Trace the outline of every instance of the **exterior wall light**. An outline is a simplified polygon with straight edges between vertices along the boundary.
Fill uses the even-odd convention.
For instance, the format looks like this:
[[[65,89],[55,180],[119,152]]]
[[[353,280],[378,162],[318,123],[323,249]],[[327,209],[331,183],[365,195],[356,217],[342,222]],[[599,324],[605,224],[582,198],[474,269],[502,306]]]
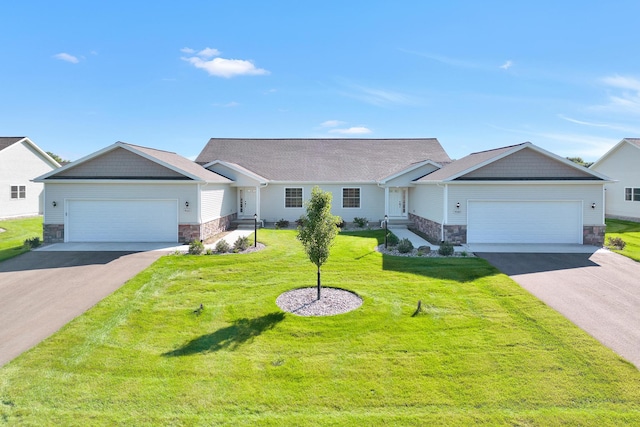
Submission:
[[[460,202],[457,202],[455,206],[458,210],[459,209],[461,205],[460,206]]]
[[[189,203],[187,200],[185,203],[185,207],[188,208],[189,207]]]
[[[591,206],[592,209],[595,209],[596,208],[596,204],[594,201]]]
[[[57,206],[57,202],[55,201],[53,201],[52,204],[53,207],[56,207]]]

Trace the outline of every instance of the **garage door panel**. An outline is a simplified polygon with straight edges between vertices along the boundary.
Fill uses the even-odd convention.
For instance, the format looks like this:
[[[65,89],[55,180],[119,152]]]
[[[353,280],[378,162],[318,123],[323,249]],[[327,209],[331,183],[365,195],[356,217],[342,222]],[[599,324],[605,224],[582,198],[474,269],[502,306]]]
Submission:
[[[468,243],[582,243],[582,203],[577,201],[470,201],[468,219]]]
[[[177,242],[177,200],[70,200],[67,206],[67,241],[72,242]]]

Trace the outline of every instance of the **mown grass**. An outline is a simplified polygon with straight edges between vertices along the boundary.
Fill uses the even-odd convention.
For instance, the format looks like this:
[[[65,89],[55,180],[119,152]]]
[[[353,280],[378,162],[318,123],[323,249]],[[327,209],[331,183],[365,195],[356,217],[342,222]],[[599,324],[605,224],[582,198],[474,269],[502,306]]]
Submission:
[[[627,244],[623,250],[610,249],[613,251],[630,258],[636,261],[640,261],[640,223],[636,222],[626,221],[611,219],[606,219],[606,224],[605,245],[607,245],[608,239],[611,237],[620,237]]]
[[[5,220],[0,221],[0,228],[7,230],[0,233],[0,261],[14,257],[28,251],[28,248],[23,247],[24,241],[29,238],[38,237],[42,240],[43,236],[43,218],[39,217],[34,217]]]
[[[306,318],[280,312],[274,301],[288,289],[315,285],[315,268],[305,257],[293,231],[261,230],[259,238],[268,248],[252,254],[216,256],[165,256],[80,318],[32,350],[0,369],[0,421],[10,425],[350,425],[631,425],[640,423],[640,372],[480,259],[405,258],[383,256],[372,249],[382,237],[381,231],[341,234],[323,271],[323,284],[356,291],[365,301],[360,309],[339,316]],[[412,317],[418,300],[422,300],[422,314]],[[204,311],[193,313],[202,302]]]

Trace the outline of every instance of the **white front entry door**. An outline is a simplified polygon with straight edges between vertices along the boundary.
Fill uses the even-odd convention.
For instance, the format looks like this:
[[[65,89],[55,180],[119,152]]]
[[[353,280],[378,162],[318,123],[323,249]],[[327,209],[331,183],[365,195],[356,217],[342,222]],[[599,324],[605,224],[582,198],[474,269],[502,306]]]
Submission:
[[[389,199],[388,213],[389,217],[406,217],[407,207],[407,188],[389,188]]]
[[[252,218],[257,213],[256,208],[256,188],[245,187],[239,189],[239,201],[238,218]]]

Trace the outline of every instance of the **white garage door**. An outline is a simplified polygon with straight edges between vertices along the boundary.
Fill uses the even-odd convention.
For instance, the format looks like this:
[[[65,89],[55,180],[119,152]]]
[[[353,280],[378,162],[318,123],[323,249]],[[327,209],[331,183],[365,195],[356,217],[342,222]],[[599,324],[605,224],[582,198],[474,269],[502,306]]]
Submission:
[[[68,242],[177,242],[178,228],[178,212],[176,200],[71,200],[67,202],[66,234]]]
[[[582,203],[578,201],[469,201],[468,210],[468,222],[467,237],[468,243],[572,243],[582,244]]]

